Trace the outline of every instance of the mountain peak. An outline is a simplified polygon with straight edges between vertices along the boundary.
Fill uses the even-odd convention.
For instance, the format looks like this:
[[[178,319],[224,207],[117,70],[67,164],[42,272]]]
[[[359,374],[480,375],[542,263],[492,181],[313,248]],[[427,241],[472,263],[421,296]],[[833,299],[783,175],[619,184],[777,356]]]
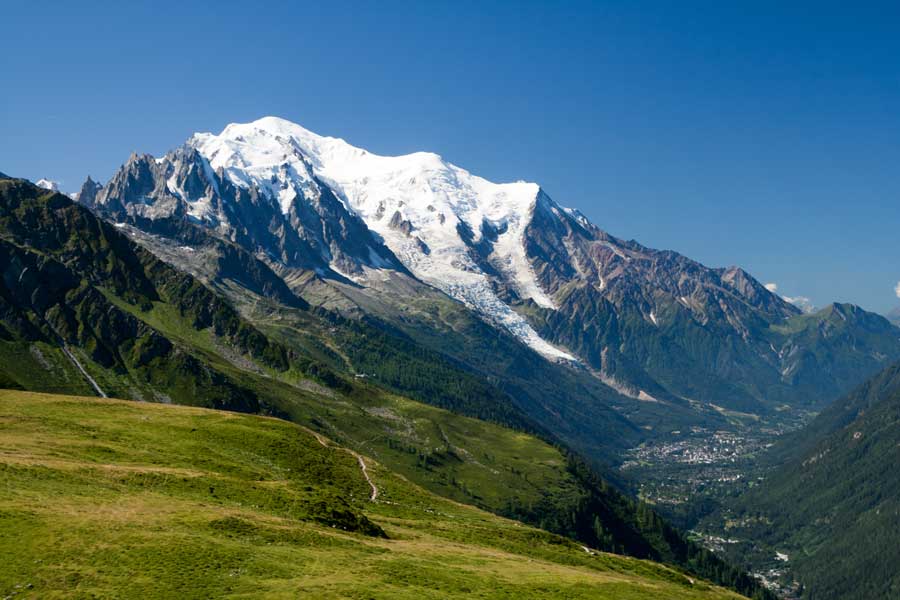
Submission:
[[[508,290],[521,299],[530,299],[547,308],[555,305],[537,283],[524,249],[524,232],[532,217],[542,189],[535,183],[521,182],[497,184],[476,176],[428,151],[396,156],[379,156],[338,138],[321,136],[285,119],[270,116],[248,123],[231,123],[219,134],[197,133],[186,142],[202,156],[211,169],[239,188],[261,191],[288,218],[298,200],[313,201],[332,193],[348,212],[360,218],[415,277],[434,286],[511,331],[544,354],[572,360],[572,356],[541,340],[525,319],[498,297],[493,278],[499,276]]]
[[[280,117],[268,115],[247,123],[230,123],[225,127],[220,135],[227,136],[236,131],[238,135],[242,132],[248,129],[268,132],[274,134],[290,136],[299,136],[315,138],[323,138],[323,137],[311,131],[292,121]]]
[[[280,117],[267,116],[248,123],[230,123],[217,135],[210,133],[197,133],[188,141],[188,145],[197,148],[215,168],[219,166],[234,168],[235,175],[240,170],[252,171],[293,166],[297,158],[304,159],[317,175],[327,180],[338,182],[356,178],[366,178],[401,171],[403,176],[415,176],[417,172],[432,178],[445,178],[454,183],[461,179],[475,179],[486,184],[490,183],[446,161],[438,154],[422,151],[396,156],[380,156],[353,145],[340,138],[320,135],[298,124]],[[495,185],[528,187],[536,196],[538,187],[535,183],[519,182]],[[240,177],[234,183],[246,185],[248,182]]]
[[[58,182],[43,178],[41,178],[34,184],[41,188],[52,191],[57,192],[59,191],[59,186]]]
[[[94,204],[97,195],[102,189],[102,185],[98,182],[92,179],[90,175],[88,175],[79,192],[74,193],[69,196],[74,200],[79,201],[83,204],[90,206]]]

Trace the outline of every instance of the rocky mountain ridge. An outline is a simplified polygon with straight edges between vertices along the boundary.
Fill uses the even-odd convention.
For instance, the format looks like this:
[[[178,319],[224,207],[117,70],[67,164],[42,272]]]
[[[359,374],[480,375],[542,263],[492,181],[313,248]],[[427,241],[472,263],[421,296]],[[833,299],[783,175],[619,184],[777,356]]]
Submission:
[[[320,136],[282,119],[267,117],[251,123],[229,125],[219,134],[198,134],[162,158],[133,155],[102,190],[81,200],[111,220],[149,223],[169,218],[196,224],[260,257],[302,297],[311,281],[344,282],[364,291],[389,288],[400,303],[424,284],[459,301],[487,322],[508,332],[546,358],[588,370],[619,393],[639,401],[722,406],[758,413],[788,401],[816,405],[844,391],[900,354],[900,332],[886,321],[876,323],[858,311],[838,312],[850,321],[841,337],[828,334],[831,306],[812,315],[822,335],[812,336],[802,312],[738,267],[712,269],[674,252],[654,250],[607,234],[575,210],[563,208],[535,183],[493,184],[426,152],[394,157],[377,156],[337,138]],[[820,348],[849,353],[854,370],[843,379],[818,386],[817,379],[827,366]],[[812,349],[796,341],[799,334],[819,345]]]

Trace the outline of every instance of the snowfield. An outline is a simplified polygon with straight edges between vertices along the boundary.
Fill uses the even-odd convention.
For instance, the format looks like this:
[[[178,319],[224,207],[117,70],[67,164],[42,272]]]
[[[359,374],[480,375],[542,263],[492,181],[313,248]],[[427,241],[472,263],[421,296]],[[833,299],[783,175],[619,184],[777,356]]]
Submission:
[[[422,152],[392,157],[375,155],[337,138],[319,136],[294,123],[275,117],[266,117],[248,124],[230,124],[219,134],[197,133],[187,142],[205,158],[213,171],[221,168],[232,183],[245,188],[256,187],[276,201],[285,215],[297,196],[314,197],[321,193],[321,183],[332,189],[350,211],[361,217],[370,229],[380,235],[388,247],[416,277],[450,295],[507,330],[548,358],[576,361],[573,356],[542,339],[526,320],[500,299],[493,290],[491,278],[473,257],[473,248],[483,241],[484,231],[490,234],[490,264],[522,299],[530,298],[541,307],[555,309],[554,301],[540,288],[526,255],[523,237],[541,190],[537,184],[523,182],[495,184],[447,162],[435,154]],[[209,209],[209,202],[197,202],[191,213],[201,220]]]
[[[43,178],[41,178],[34,184],[41,188],[52,191],[59,191],[59,186],[58,182]]]

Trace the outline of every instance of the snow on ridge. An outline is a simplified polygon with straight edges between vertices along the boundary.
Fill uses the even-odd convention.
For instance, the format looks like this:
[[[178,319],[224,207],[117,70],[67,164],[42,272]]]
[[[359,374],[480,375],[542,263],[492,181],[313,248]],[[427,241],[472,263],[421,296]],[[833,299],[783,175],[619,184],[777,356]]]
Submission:
[[[186,203],[188,217],[197,222],[218,223],[219,217],[213,207],[214,196],[219,194],[218,186],[207,160],[201,155],[202,165],[207,181],[211,183],[212,191],[198,198],[193,198],[178,184],[177,173],[175,169],[166,181],[166,188],[172,194],[182,199]],[[169,153],[162,160],[181,160],[177,154]],[[156,159],[159,165],[160,160]]]
[[[59,191],[59,186],[58,182],[43,178],[34,183],[37,186],[44,189],[57,192]]]
[[[471,234],[471,244],[482,242],[483,230],[496,235],[490,259],[505,280],[523,299],[530,298],[542,307],[555,309],[554,301],[541,289],[524,250],[524,234],[541,191],[537,184],[524,182],[496,184],[447,162],[434,153],[420,152],[399,156],[378,156],[338,138],[320,136],[292,122],[275,117],[265,117],[247,124],[230,124],[219,134],[197,133],[188,141],[208,162],[212,170],[222,169],[231,182],[240,187],[256,186],[278,201],[283,213],[287,213],[296,195],[316,196],[321,193],[316,178],[330,187],[349,210],[360,216],[414,275],[457,299],[508,330],[546,357],[576,360],[571,355],[549,344],[519,315],[497,297],[492,288],[490,277],[477,263],[463,235]]]

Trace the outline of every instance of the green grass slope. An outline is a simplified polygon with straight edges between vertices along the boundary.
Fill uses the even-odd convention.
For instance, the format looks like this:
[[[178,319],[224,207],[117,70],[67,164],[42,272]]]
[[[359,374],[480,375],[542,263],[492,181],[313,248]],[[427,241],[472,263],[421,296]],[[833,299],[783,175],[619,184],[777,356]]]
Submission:
[[[334,445],[324,438],[285,421],[218,411],[144,403],[3,391],[0,395],[0,580],[0,595],[30,598],[98,597],[183,598],[236,597],[299,598],[563,598],[622,599],[739,598],[735,594],[690,578],[674,570],[644,561],[588,551],[571,541],[435,496],[368,459]],[[372,501],[372,484],[379,493]]]

